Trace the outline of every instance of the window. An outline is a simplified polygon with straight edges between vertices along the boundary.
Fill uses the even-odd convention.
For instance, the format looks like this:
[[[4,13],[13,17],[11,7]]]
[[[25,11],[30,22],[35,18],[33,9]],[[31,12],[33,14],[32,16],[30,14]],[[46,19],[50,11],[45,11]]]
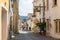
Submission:
[[[47,27],[48,32],[50,28],[50,21],[51,20],[47,19],[46,25]]]
[[[56,22],[56,31],[58,34],[58,22]]]
[[[13,0],[11,0],[11,1],[12,1]]]
[[[46,10],[48,10],[49,4],[49,0],[46,0]]]
[[[6,1],[5,4],[6,6]]]
[[[60,20],[59,22],[59,34],[60,32]]]
[[[55,20],[55,31],[56,33],[60,33],[60,20],[58,19],[59,20]]]
[[[41,24],[41,20],[40,18],[40,22]]]
[[[40,12],[40,8],[38,6],[37,12]]]
[[[54,6],[57,5],[57,0],[52,1],[54,2]]]
[[[57,0],[54,0],[54,4],[57,5]]]
[[[36,10],[35,8],[36,12],[40,12],[40,7],[38,6],[36,6]]]
[[[13,5],[12,3],[12,7],[13,9]]]

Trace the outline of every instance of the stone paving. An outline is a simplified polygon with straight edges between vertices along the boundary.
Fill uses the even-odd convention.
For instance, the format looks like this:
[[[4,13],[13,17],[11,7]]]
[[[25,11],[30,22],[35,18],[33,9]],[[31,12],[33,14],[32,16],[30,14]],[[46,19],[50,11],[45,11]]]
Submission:
[[[25,32],[24,33],[16,34],[16,37],[13,39],[11,40],[57,40],[59,39],[54,39],[54,38],[41,35],[39,33],[35,33]]]

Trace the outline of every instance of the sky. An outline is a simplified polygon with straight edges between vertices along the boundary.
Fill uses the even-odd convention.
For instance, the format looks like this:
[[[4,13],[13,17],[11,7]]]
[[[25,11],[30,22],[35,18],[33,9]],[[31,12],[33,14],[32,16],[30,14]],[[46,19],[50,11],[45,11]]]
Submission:
[[[32,5],[33,0],[19,0],[19,15],[22,16],[27,16],[28,13],[33,13],[33,3]]]

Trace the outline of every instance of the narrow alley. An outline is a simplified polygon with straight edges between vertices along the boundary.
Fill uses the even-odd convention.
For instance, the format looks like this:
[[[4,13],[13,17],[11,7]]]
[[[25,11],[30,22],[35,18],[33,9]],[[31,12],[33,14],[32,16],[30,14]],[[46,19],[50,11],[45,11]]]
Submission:
[[[16,37],[10,40],[57,40],[59,39],[54,39],[54,38],[41,35],[38,33],[34,33],[27,31],[21,31],[20,34],[15,34]]]
[[[0,40],[60,40],[60,0],[0,0]]]

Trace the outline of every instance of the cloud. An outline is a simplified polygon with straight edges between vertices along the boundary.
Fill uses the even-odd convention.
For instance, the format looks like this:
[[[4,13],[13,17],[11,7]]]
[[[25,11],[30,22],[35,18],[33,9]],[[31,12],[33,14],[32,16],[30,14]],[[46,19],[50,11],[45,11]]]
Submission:
[[[22,15],[26,16],[28,13],[33,12],[33,7],[32,0],[20,0],[19,3],[19,14]]]

